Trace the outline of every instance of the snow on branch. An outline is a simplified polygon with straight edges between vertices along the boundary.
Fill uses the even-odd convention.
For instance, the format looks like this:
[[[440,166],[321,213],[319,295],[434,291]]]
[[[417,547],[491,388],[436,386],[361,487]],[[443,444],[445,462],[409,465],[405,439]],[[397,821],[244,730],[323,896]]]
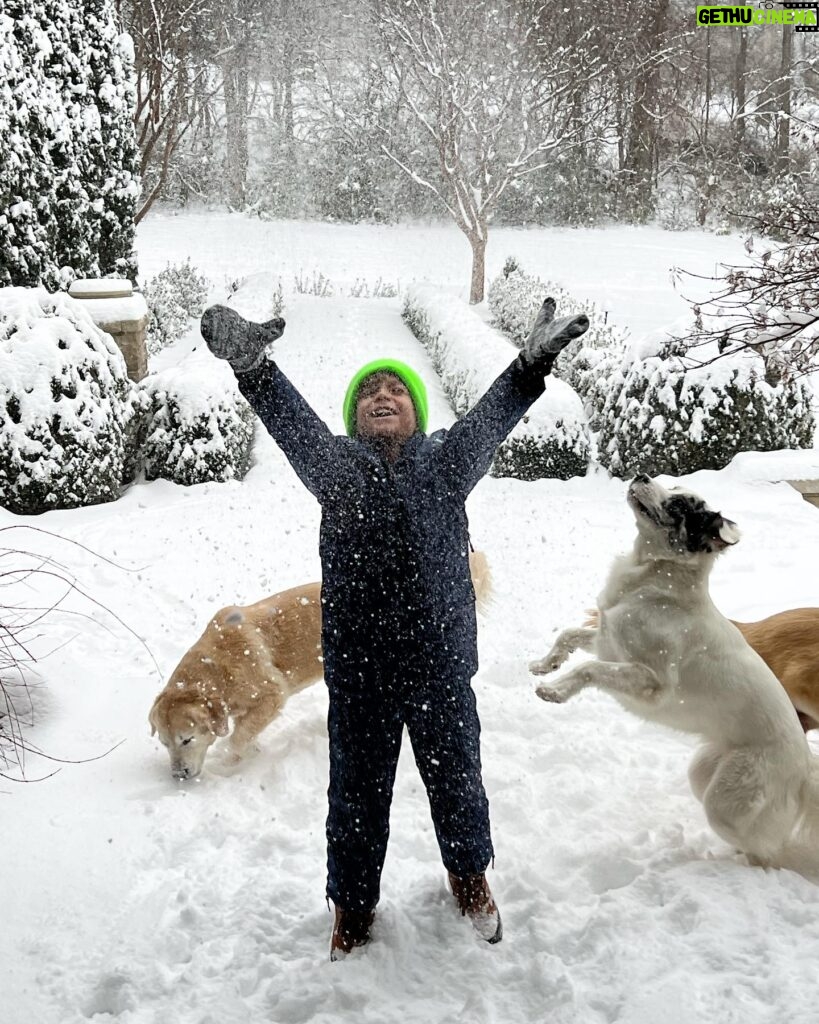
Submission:
[[[690,365],[704,366],[742,350],[753,350],[761,356],[765,366],[766,379],[771,385],[819,370],[819,201],[787,184],[770,204],[768,213],[749,219],[762,236],[761,240],[751,236],[746,240],[747,264],[723,265],[721,273],[710,276],[696,275],[677,268],[675,274],[678,282],[708,282],[712,287],[707,299],[690,299],[695,318],[694,330],[678,343]]]

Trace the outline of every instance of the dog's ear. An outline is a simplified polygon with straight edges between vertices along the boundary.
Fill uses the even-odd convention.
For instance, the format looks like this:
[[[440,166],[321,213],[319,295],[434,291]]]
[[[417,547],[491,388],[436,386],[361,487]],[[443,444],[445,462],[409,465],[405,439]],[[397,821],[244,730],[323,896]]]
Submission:
[[[720,515],[715,521],[713,531],[712,538],[715,550],[720,551],[737,543],[741,537],[741,533],[736,523],[730,520],[724,518]]]
[[[155,701],[152,707],[148,717],[149,723],[151,727],[151,735],[152,737],[156,734],[157,730],[155,719],[155,711],[157,706],[157,702]]]

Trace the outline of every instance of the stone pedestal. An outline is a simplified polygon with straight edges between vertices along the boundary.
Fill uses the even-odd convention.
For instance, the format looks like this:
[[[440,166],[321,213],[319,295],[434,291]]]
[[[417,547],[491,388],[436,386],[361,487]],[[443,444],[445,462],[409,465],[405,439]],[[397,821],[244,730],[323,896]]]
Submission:
[[[816,507],[819,507],[819,480],[813,479],[806,479],[802,480],[788,480],[787,482],[798,491],[799,491],[804,499]]]
[[[147,354],[145,335],[150,316],[144,297],[138,293],[134,293],[132,283],[126,279],[82,279],[74,281],[69,289],[69,296],[81,301],[98,327],[112,336],[125,357],[128,375],[132,380],[139,381],[147,375]]]

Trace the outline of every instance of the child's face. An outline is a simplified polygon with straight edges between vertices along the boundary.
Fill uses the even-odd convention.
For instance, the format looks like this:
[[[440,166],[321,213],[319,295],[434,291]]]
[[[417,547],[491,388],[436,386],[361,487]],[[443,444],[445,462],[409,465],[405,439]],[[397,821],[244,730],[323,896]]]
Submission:
[[[391,438],[399,440],[407,440],[415,433],[417,426],[416,414],[412,400],[406,385],[396,376],[387,372],[380,372],[372,375],[364,380],[358,391],[356,411],[356,425],[357,433],[362,436]]]

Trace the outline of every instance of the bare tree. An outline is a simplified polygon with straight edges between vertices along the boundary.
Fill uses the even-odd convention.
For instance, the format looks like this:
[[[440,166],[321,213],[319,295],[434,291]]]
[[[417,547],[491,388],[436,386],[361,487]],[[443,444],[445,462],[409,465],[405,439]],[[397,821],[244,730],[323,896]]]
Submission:
[[[221,69],[225,119],[225,165],[228,201],[234,209],[244,209],[247,198],[250,118],[258,90],[266,24],[273,15],[279,13],[267,0],[228,0],[220,9],[218,40],[220,48],[216,57]]]
[[[663,112],[661,100],[662,69],[672,52],[666,45],[670,0],[658,0],[649,6],[639,2],[630,5],[638,19],[639,31],[635,34],[636,64],[632,76],[632,100],[631,113],[622,169],[626,177],[631,217],[640,221],[649,217],[653,209],[653,194],[658,158],[658,143]]]
[[[793,26],[783,25],[779,77],[776,143],[776,157],[777,171],[780,176],[788,174],[790,168],[790,147],[792,83]]]
[[[741,149],[744,144],[746,123],[745,119],[747,99],[748,29],[744,25],[739,28],[736,57],[734,71],[734,92],[736,104],[734,126],[734,137],[737,148]]]
[[[749,258],[748,264],[724,266],[724,274],[710,278],[676,271],[678,276],[712,282],[715,289],[707,301],[692,303],[698,330],[684,340],[685,356],[700,366],[743,349],[752,349],[763,357],[768,383],[773,384],[819,370],[819,198],[795,191],[771,206],[771,213],[753,219],[754,228],[762,234],[779,238],[779,243],[768,237],[756,242],[752,236],[745,243]]]
[[[377,117],[383,151],[416,184],[434,194],[467,238],[472,250],[470,302],[479,303],[484,297],[485,259],[489,222],[500,198],[514,182],[543,168],[560,152],[599,136],[599,115],[608,100],[600,85],[605,65],[585,36],[579,33],[574,50],[552,46],[538,31],[541,6],[499,0],[372,0],[370,10],[384,56],[386,102]],[[407,133],[394,131],[397,116],[410,122]],[[435,155],[435,166],[429,166],[424,155],[430,144]],[[425,142],[425,147],[411,145],[418,132]],[[584,97],[579,99],[578,80],[584,81]]]
[[[52,656],[59,649],[48,642],[47,637],[55,619],[70,617],[95,622],[94,616],[80,609],[85,605],[105,613],[142,645],[153,662],[157,675],[161,677],[157,663],[145,642],[113,611],[84,590],[70,569],[50,555],[14,546],[6,546],[6,539],[24,533],[69,544],[118,569],[122,567],[82,544],[37,527],[12,525],[0,527],[0,778],[20,782],[32,781],[27,773],[27,754],[54,764],[82,763],[106,756],[109,751],[81,760],[60,758],[43,750],[31,739],[30,732],[37,719],[38,691],[42,686],[33,667],[39,661],[34,652],[45,644],[47,653]],[[81,598],[80,608],[69,607],[69,597]]]
[[[144,195],[134,220],[139,223],[165,188],[173,157],[184,137],[202,114],[203,108],[221,87],[221,81],[215,77],[213,59],[215,44],[211,27],[215,14],[208,0],[118,0],[119,19],[134,41],[137,102],[135,114],[136,132],[140,153]]]

